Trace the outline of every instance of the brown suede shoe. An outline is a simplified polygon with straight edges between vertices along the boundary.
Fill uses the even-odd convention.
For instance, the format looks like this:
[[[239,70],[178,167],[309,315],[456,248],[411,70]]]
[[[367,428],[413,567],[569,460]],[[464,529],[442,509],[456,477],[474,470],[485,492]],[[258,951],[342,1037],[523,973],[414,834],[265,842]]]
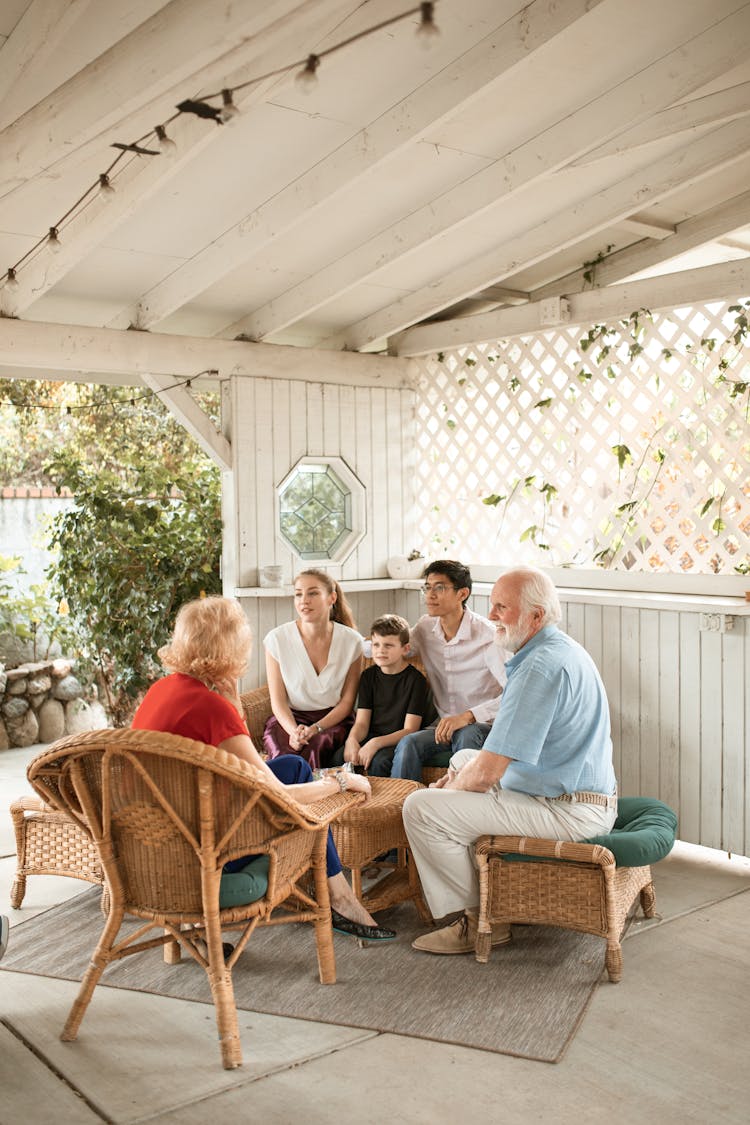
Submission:
[[[462,954],[474,952],[477,929],[477,916],[467,912],[449,925],[425,934],[414,940],[411,945],[415,950],[437,954]],[[493,924],[491,946],[507,945],[512,940],[510,924]]]

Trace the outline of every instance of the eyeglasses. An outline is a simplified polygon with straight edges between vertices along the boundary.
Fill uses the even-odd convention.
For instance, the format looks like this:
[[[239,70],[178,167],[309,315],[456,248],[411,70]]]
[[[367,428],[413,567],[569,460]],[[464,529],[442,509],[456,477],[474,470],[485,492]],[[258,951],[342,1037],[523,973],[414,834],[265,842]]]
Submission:
[[[450,584],[438,583],[433,584],[425,584],[420,587],[421,594],[425,597],[430,594],[441,595],[447,591],[457,589],[456,587]]]

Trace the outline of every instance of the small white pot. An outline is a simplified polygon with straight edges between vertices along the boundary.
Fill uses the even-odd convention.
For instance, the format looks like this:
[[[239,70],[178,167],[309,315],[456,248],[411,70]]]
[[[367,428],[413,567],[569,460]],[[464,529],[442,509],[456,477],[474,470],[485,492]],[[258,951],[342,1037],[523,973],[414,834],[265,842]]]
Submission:
[[[405,556],[393,556],[387,560],[386,566],[389,574],[392,579],[402,580],[409,579],[416,579],[420,577],[427,561],[423,558],[410,560]]]

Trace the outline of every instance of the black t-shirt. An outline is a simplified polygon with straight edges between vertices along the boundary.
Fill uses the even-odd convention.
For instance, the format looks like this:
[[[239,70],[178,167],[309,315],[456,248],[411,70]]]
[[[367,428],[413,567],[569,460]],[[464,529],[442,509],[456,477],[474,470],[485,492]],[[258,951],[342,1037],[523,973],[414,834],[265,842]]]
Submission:
[[[386,674],[375,664],[364,671],[360,680],[357,707],[372,711],[369,737],[391,734],[403,728],[407,713],[422,716],[422,727],[428,726],[437,715],[429,687],[423,674],[409,663],[400,673]]]

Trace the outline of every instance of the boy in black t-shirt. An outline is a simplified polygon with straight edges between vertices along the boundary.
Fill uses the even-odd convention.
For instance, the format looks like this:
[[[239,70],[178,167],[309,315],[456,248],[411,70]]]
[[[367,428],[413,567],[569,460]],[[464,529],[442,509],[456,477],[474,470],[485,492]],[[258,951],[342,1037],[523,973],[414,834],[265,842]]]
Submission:
[[[390,776],[395,747],[401,738],[426,726],[435,718],[436,714],[428,684],[423,674],[406,661],[409,639],[409,624],[404,618],[394,615],[384,615],[371,625],[371,636],[373,665],[365,670],[360,680],[356,718],[343,749],[343,760],[365,768],[371,776]]]

